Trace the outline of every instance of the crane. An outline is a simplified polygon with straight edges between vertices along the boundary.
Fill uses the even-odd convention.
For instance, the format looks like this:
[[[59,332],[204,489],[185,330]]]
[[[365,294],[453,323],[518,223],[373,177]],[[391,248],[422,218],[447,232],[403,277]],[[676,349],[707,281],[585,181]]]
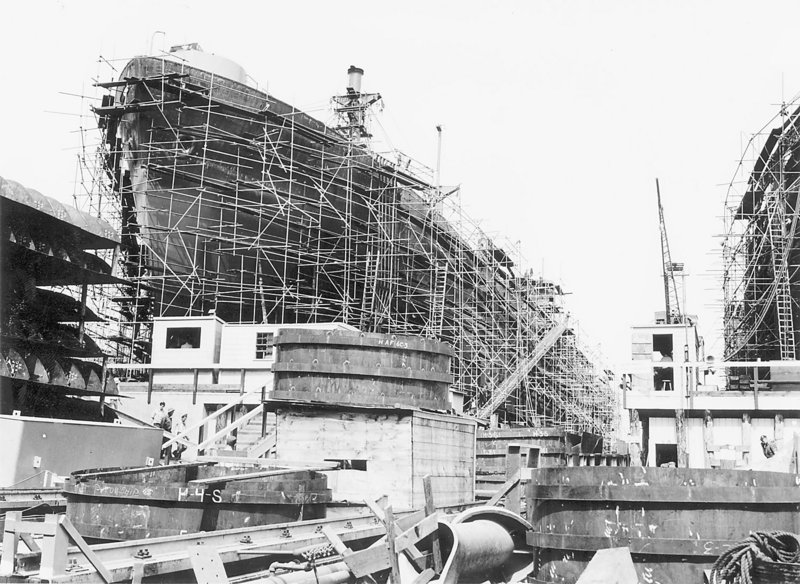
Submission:
[[[666,324],[679,324],[684,322],[684,316],[681,311],[679,300],[678,290],[675,278],[675,272],[683,272],[684,267],[684,263],[674,263],[671,259],[667,234],[660,192],[660,187],[658,178],[656,178],[656,183],[662,258],[662,274],[664,283],[665,305],[665,320]]]

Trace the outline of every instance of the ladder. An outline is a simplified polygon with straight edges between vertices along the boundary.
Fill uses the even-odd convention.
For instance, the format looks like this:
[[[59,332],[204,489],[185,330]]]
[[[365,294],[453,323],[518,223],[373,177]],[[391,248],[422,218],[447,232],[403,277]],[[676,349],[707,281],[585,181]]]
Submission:
[[[772,262],[775,291],[775,299],[776,317],[781,360],[795,360],[795,340],[792,310],[792,302],[789,283],[787,250],[785,228],[785,215],[782,200],[779,195],[780,190],[774,189],[768,196],[768,202],[772,207],[772,211],[768,216],[770,237],[772,245]]]
[[[431,305],[431,317],[429,334],[433,337],[440,337],[442,333],[444,315],[448,270],[448,263],[443,261],[435,263],[434,270],[434,287]]]

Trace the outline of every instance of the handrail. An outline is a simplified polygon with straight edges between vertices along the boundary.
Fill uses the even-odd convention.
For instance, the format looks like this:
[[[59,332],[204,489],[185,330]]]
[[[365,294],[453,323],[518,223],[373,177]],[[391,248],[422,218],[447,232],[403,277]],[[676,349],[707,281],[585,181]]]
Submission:
[[[247,397],[259,394],[261,392],[250,392],[239,395],[236,399],[231,401],[224,406],[199,421],[187,426],[184,431],[178,434],[174,435],[176,437],[167,441],[161,448],[166,448],[185,437],[190,432],[204,425],[208,422],[214,420],[222,414],[243,402]]]
[[[263,404],[261,404],[246,414],[239,418],[198,445],[198,450],[200,451],[204,450],[220,438],[230,433],[231,431],[240,427],[257,415],[261,414],[263,411]]]
[[[180,434],[174,434],[150,423],[140,419],[130,414],[123,412],[107,404],[106,403],[105,407],[112,410],[119,416],[128,420],[139,424],[143,427],[147,427],[161,430],[171,439],[166,444],[172,445],[177,442],[181,442],[187,446],[195,446],[195,443],[185,437],[185,432]]]

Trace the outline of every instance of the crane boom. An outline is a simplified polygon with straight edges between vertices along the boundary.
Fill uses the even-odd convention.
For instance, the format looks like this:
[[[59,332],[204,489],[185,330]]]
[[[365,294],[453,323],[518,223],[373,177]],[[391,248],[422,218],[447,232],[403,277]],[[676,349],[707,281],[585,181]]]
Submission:
[[[674,275],[674,271],[683,271],[683,265],[673,263],[671,259],[667,234],[660,192],[660,187],[658,178],[656,178],[656,183],[662,258],[662,274],[664,283],[665,305],[665,322],[669,324],[681,323],[683,320],[683,316],[681,312],[677,287]]]

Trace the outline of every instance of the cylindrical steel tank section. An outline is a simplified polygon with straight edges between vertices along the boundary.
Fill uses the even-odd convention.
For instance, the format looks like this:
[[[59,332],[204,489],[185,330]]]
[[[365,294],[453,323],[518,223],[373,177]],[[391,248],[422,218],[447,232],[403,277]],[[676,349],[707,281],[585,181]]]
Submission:
[[[241,480],[227,480],[233,475],[272,470],[266,467],[249,467],[238,465],[219,465],[204,463],[192,463],[140,469],[104,469],[76,472],[66,483],[64,493],[67,500],[67,516],[83,536],[97,540],[123,540],[170,536],[191,533],[323,518],[326,514],[326,503],[331,502],[331,490],[327,488],[327,479],[324,474],[309,470],[286,470],[279,475]],[[204,483],[192,483],[201,479]]]
[[[734,470],[636,467],[568,467],[534,469],[527,490],[528,518],[533,527],[527,541],[534,547],[535,563],[532,582],[568,584],[576,582],[598,549],[628,546],[641,582],[702,582],[704,570],[709,569],[721,553],[756,530],[798,532],[800,528],[800,480],[793,474]]]
[[[427,338],[340,330],[325,331],[306,329],[281,330],[275,338],[276,356],[272,369],[275,383],[270,398],[374,406],[412,406],[438,410],[450,410],[449,388],[453,381],[449,366],[454,352],[448,344]]]

